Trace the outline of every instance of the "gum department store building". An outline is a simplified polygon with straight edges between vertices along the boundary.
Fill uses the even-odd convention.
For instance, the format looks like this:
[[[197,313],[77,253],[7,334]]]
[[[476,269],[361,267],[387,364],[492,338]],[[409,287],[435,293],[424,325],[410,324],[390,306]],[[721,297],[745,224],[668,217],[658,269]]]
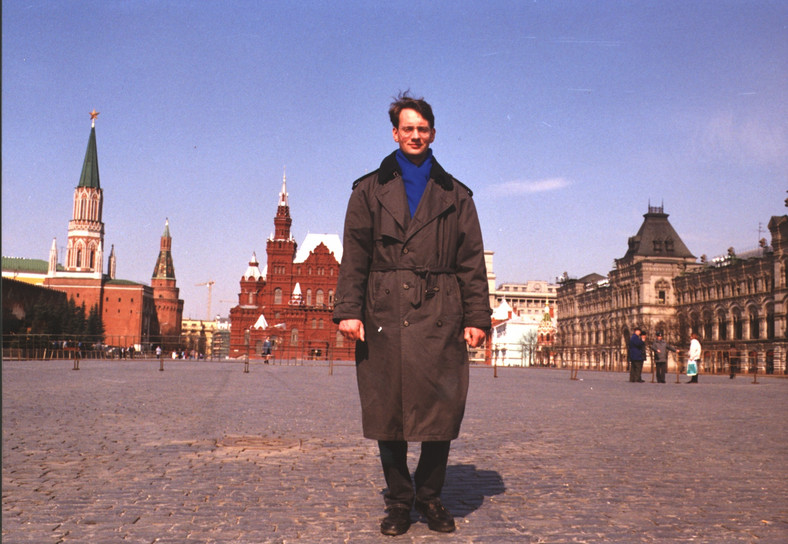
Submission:
[[[647,345],[653,341],[656,331],[664,331],[665,339],[682,351],[678,358],[671,355],[668,368],[675,370],[676,361],[683,365],[692,332],[698,333],[703,349],[702,371],[727,372],[731,367],[740,372],[762,372],[785,374],[788,354],[788,338],[786,324],[786,306],[788,302],[788,216],[773,216],[768,225],[771,235],[771,245],[763,238],[758,249],[737,255],[732,247],[726,256],[707,262],[704,256],[699,263],[669,223],[662,207],[650,207],[636,236],[629,237],[627,253],[615,262],[615,268],[605,277],[593,273],[579,279],[561,278],[557,296],[558,315],[556,349],[557,363],[563,366],[577,362],[583,369],[622,370],[628,368],[627,344],[635,326],[640,326],[649,334]]]

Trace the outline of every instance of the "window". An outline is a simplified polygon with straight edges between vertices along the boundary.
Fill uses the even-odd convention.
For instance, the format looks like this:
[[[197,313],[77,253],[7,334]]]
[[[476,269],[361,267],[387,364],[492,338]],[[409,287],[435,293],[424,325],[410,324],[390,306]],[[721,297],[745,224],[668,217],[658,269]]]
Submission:
[[[278,287],[274,289],[274,303],[277,304],[281,304],[282,302],[282,289]]]
[[[324,303],[324,293],[322,289],[318,289],[316,293],[316,305],[321,307]]]

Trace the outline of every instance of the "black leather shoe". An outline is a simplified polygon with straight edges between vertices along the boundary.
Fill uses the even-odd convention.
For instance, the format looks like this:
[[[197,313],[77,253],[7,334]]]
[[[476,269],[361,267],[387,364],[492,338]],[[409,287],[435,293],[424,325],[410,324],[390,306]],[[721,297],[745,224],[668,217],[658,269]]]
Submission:
[[[381,521],[380,528],[382,534],[391,536],[395,536],[403,534],[407,532],[411,525],[410,510],[407,506],[392,506],[388,508],[386,517]]]
[[[453,516],[448,512],[439,499],[434,499],[428,502],[424,502],[416,501],[415,506],[416,510],[426,518],[430,530],[447,533],[455,530],[455,524]]]

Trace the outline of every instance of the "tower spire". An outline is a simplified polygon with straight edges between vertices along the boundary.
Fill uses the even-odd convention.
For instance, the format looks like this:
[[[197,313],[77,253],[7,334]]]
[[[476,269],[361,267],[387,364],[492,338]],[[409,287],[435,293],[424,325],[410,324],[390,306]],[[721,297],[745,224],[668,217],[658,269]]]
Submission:
[[[95,129],[95,120],[99,113],[94,110],[90,113],[91,119],[91,131],[79,183],[79,187],[88,187],[100,189],[100,184],[96,142]]]
[[[58,253],[57,251],[56,238],[53,238],[52,244],[50,250],[49,256],[48,271],[47,276],[54,277],[57,271]]]
[[[172,241],[169,230],[169,223],[167,218],[165,221],[165,229],[160,240],[160,252],[152,276],[153,279],[175,279],[173,260],[171,251]]]
[[[103,194],[100,186],[95,127],[92,125],[78,186],[74,189],[74,197],[72,217],[68,227],[68,237],[66,257],[64,267],[69,272],[86,272],[99,279],[102,275],[103,265],[96,260],[103,254],[104,225],[102,220]],[[98,114],[95,110],[90,113],[93,122]]]
[[[279,194],[279,201],[278,206],[289,206],[288,201],[288,196],[286,185],[286,170],[283,166],[283,179],[281,192]]]

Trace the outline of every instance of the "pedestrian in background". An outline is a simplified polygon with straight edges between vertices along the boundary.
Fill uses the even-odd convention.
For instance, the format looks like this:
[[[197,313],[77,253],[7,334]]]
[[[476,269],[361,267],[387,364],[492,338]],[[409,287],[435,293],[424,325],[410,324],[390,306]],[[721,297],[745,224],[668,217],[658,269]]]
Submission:
[[[677,353],[677,349],[664,340],[662,331],[658,331],[656,334],[656,340],[651,344],[652,356],[655,366],[657,383],[666,383],[666,376],[668,360],[668,352],[673,351],[671,352]]]
[[[464,412],[469,381],[468,345],[479,348],[492,324],[482,236],[471,191],[445,171],[434,158],[430,146],[436,136],[431,105],[404,92],[390,105],[389,114],[398,150],[384,158],[379,169],[355,181],[347,209],[341,262],[333,317],[344,337],[356,341],[356,365],[364,437],[377,441],[387,489],[384,495],[387,513],[380,525],[381,533],[393,536],[405,533],[411,525],[410,512],[413,505],[426,520],[431,531],[454,532],[455,521],[440,499],[446,475],[450,442],[458,436]],[[409,441],[421,441],[421,453],[415,473],[415,489],[407,463],[407,449]]]
[[[630,370],[630,382],[644,383],[644,381],[641,376],[643,364],[646,358],[646,346],[645,341],[646,335],[640,327],[636,327],[633,334],[630,339],[629,346]]]
[[[700,369],[702,350],[697,333],[693,333],[692,332],[688,358],[689,357],[687,374],[692,378],[686,383],[698,383],[698,376]]]

